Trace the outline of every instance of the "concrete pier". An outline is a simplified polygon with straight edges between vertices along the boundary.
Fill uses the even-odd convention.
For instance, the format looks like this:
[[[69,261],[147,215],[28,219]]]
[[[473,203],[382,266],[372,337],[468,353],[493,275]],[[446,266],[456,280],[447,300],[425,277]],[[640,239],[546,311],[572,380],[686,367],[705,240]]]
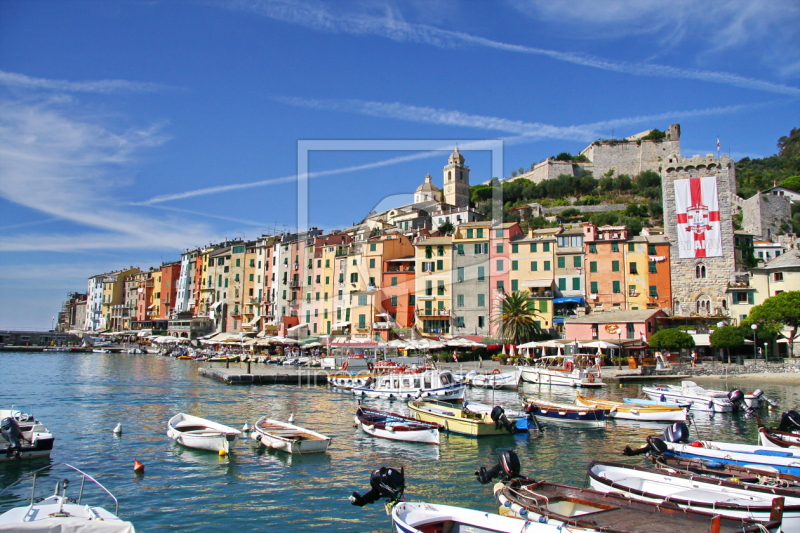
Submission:
[[[327,386],[327,378],[329,371],[319,369],[302,367],[279,367],[256,364],[248,365],[244,363],[235,363],[235,366],[223,367],[200,367],[199,374],[228,384],[292,385],[297,386]]]

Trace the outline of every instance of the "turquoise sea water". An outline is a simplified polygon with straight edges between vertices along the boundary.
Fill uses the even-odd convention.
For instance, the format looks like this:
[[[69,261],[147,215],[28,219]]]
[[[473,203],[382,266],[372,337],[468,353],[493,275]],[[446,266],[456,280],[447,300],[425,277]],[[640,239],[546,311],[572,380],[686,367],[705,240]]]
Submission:
[[[352,426],[356,400],[348,393],[316,386],[229,386],[198,375],[199,363],[151,355],[32,353],[0,353],[0,406],[31,405],[34,414],[57,436],[51,461],[71,463],[101,480],[120,500],[120,517],[133,522],[138,531],[238,531],[287,532],[320,530],[350,532],[390,531],[390,524],[381,504],[360,509],[346,501],[352,491],[366,492],[370,471],[380,466],[405,467],[408,499],[497,511],[489,487],[478,485],[473,474],[480,465],[494,465],[498,450],[512,448],[519,454],[525,474],[559,483],[583,485],[587,463],[594,458],[641,464],[644,458],[625,458],[619,453],[627,444],[640,445],[647,434],[662,433],[664,424],[609,423],[607,429],[546,428],[542,433],[474,439],[444,434],[440,446],[397,443],[368,437]],[[334,437],[328,454],[296,456],[259,449],[252,440],[241,440],[229,458],[183,448],[166,437],[166,422],[177,412],[186,412],[239,428],[263,415],[286,420],[293,412],[296,423]],[[700,413],[695,418],[701,438],[756,444],[755,421],[742,416]],[[795,387],[761,384],[761,388],[784,408],[796,408],[800,397]],[[468,391],[468,399],[502,402],[513,408],[521,406],[518,392]],[[545,398],[572,402],[575,392],[565,387],[524,386],[524,392]],[[25,472],[48,463],[0,464],[0,486],[6,487]],[[640,386],[631,384],[594,393],[601,397],[638,396]],[[0,513],[19,504],[26,496],[16,493],[0,501]],[[369,405],[401,412],[407,410],[402,402],[374,401]],[[716,388],[754,389],[759,384],[730,382],[720,381]],[[134,457],[146,465],[144,476],[133,474]],[[121,422],[124,433],[117,437],[111,432]],[[776,424],[780,412],[764,415]]]

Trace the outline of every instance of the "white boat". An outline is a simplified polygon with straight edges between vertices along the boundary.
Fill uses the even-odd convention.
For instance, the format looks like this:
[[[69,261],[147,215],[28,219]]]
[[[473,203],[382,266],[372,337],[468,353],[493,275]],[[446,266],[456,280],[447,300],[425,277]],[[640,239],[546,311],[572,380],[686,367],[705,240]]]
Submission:
[[[40,421],[31,415],[31,407],[12,406],[9,410],[0,410],[0,462],[29,458],[48,457],[53,449],[54,437]]]
[[[191,415],[180,413],[169,419],[167,435],[177,442],[187,447],[192,448],[217,452],[221,454],[228,454],[231,450],[242,433],[234,428]]]
[[[400,502],[392,508],[392,522],[397,533],[423,533],[447,531],[465,533],[469,532],[482,533],[561,533],[565,531],[562,525],[532,522],[471,509],[420,502]],[[580,530],[586,533],[590,533],[596,530]]]
[[[361,428],[366,433],[373,436],[390,440],[421,443],[438,445],[440,441],[439,424],[426,422],[394,413],[372,409],[359,405],[355,417],[355,425]]]
[[[502,372],[498,369],[494,369],[491,374],[481,374],[474,370],[465,375],[464,380],[468,385],[481,388],[517,390],[521,372],[518,370],[510,372]]]
[[[352,388],[352,393],[357,396],[372,398],[397,399],[429,398],[439,400],[463,400],[466,389],[466,383],[458,383],[450,371],[431,368],[420,368],[380,375],[375,377],[374,381],[369,386]]]
[[[349,390],[355,387],[363,387],[372,381],[379,374],[370,370],[359,371],[353,370],[344,370],[328,375],[327,379],[329,384],[334,387]]]
[[[800,531],[800,492],[772,487],[746,484],[736,481],[724,480],[660,469],[656,470],[642,467],[608,462],[595,461],[589,465],[588,474],[590,487],[595,490],[618,493],[637,500],[658,503],[668,502],[684,508],[736,518],[769,522],[774,511],[773,500],[780,497],[785,498],[781,527],[783,531]]]
[[[595,388],[605,386],[600,373],[595,366],[586,364],[573,356],[547,356],[539,359],[535,365],[519,367],[522,381],[542,385],[551,385],[587,388]]]
[[[616,419],[646,421],[665,422],[671,422],[686,421],[686,410],[678,406],[650,406],[586,397],[577,394],[576,399],[576,405],[600,408],[605,410],[607,417]]]
[[[432,400],[415,400],[408,403],[409,408],[417,419],[437,424],[441,426],[443,430],[453,433],[474,437],[505,435],[526,432],[530,429],[538,429],[535,419],[520,411],[506,410],[501,406],[496,406],[473,402],[466,402],[462,405]]]
[[[111,353],[111,350],[110,349],[102,348],[93,348],[92,351],[94,353],[99,353],[106,354]]]
[[[638,398],[623,398],[623,403],[630,404],[634,404],[648,406],[673,407],[680,407],[685,409],[689,409],[693,403],[689,402],[672,402],[664,401],[664,402],[655,400]]]
[[[321,434],[292,424],[262,417],[254,425],[250,434],[251,438],[265,447],[284,451],[291,454],[323,453],[327,451],[331,438]]]
[[[652,400],[682,403],[691,402],[691,411],[731,412],[735,409],[730,397],[735,391],[728,393],[722,391],[708,390],[699,386],[694,381],[682,381],[680,386],[674,385],[662,385],[644,386],[641,391]]]
[[[56,463],[35,471],[24,477],[14,484],[0,492],[0,497],[21,481],[32,477],[33,485],[29,505],[14,508],[0,515],[0,531],[19,532],[66,533],[70,532],[91,533],[135,533],[133,524],[118,518],[119,508],[117,500],[110,491],[89,475],[70,465],[63,463]],[[37,475],[44,470],[48,471],[48,477],[57,474],[58,479],[53,495],[41,498],[35,492]],[[114,506],[114,512],[88,502],[83,496],[93,484],[109,497]],[[67,488],[73,484],[79,493],[67,496]],[[76,478],[71,484],[69,478],[64,477],[64,470]],[[40,481],[40,487],[45,483]]]

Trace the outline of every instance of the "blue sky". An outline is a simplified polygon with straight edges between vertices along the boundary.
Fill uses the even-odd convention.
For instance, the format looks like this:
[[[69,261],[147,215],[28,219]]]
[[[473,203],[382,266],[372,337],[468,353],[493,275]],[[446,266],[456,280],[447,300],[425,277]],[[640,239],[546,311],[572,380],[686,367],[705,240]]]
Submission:
[[[309,223],[329,230],[358,221],[387,196],[412,192],[428,172],[441,184],[441,169],[455,140],[463,149],[475,183],[491,178],[489,153],[469,149],[470,140],[504,139],[504,174],[564,151],[577,153],[593,140],[681,123],[683,155],[714,153],[718,135],[724,152],[735,158],[772,156],[777,139],[800,125],[800,5],[795,1],[729,2],[611,0],[600,2],[410,0],[406,1],[126,1],[0,0],[0,328],[49,326],[67,292],[85,290],[88,276],[132,265],[145,268],[178,258],[184,249],[235,237],[255,238],[263,233],[296,229],[297,141],[349,139],[443,140],[441,152],[366,151],[312,152],[309,161]]]

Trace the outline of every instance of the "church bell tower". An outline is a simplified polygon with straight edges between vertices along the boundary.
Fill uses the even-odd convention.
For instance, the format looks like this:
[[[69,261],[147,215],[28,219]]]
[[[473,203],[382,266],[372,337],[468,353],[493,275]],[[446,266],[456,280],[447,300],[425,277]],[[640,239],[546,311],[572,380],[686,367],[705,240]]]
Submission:
[[[444,202],[458,207],[468,207],[470,194],[469,175],[469,168],[464,165],[464,158],[456,146],[454,151],[450,156],[447,165],[443,168],[444,198]]]

